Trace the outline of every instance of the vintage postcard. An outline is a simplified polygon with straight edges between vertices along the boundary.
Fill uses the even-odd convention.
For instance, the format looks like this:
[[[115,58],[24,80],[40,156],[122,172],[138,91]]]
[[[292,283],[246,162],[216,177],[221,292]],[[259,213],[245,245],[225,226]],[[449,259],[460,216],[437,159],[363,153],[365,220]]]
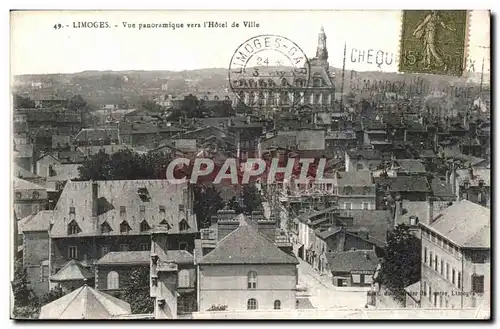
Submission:
[[[11,41],[12,149],[11,158],[11,319],[287,319],[490,319],[491,287],[491,162],[490,11],[488,10],[240,11],[10,11]]]

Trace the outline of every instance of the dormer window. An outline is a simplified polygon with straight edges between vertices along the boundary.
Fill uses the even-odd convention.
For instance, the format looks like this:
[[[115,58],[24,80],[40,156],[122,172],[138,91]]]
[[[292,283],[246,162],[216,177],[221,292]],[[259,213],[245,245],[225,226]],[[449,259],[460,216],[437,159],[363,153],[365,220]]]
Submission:
[[[345,189],[345,194],[348,195],[352,194],[353,190],[354,189],[350,186],[345,186],[344,191]]]
[[[120,216],[125,216],[126,214],[126,207],[124,206],[120,206]]]
[[[179,227],[180,231],[184,231],[189,229],[190,227],[186,220],[184,219],[179,223]]]
[[[39,197],[40,196],[38,191],[33,191],[32,195],[33,197],[33,199],[38,199]]]
[[[129,225],[126,221],[123,221],[120,225],[120,233],[125,234],[127,234],[130,230],[131,232],[131,229]]]
[[[22,197],[22,193],[20,192],[16,192],[15,195],[16,199],[21,199]]]
[[[111,232],[112,230],[110,226],[107,222],[103,222],[105,223],[101,224],[101,233],[106,234]]]
[[[76,235],[81,232],[81,230],[79,226],[75,221],[71,221],[68,225],[68,235]]]
[[[171,227],[168,222],[164,219],[164,221],[163,219],[160,223],[160,225],[166,225],[169,230]]]
[[[185,209],[184,205],[179,205],[179,211],[184,211]]]
[[[165,214],[165,206],[159,206],[159,212]]]
[[[468,189],[470,187],[470,183],[469,180],[465,180],[467,181],[464,181],[464,188]]]
[[[140,230],[141,232],[145,232],[150,230],[150,227],[147,221],[145,220],[143,220],[140,225]]]
[[[73,214],[74,216],[75,212],[75,207],[70,207],[69,210],[69,214]]]
[[[484,180],[479,180],[478,185],[480,186],[478,187],[483,187],[484,185]]]
[[[145,205],[140,205],[139,208],[140,213],[144,214],[145,212]]]

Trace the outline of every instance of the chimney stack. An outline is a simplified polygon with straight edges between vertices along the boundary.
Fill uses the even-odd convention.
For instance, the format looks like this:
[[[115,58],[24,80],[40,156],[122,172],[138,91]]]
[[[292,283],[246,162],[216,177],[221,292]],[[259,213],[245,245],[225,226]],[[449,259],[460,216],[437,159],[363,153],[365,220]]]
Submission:
[[[434,207],[432,198],[429,198],[428,201],[428,219],[427,224],[431,224],[434,220]]]
[[[90,184],[92,184],[92,216],[93,218],[97,218],[98,214],[98,182],[94,182],[94,181]]]

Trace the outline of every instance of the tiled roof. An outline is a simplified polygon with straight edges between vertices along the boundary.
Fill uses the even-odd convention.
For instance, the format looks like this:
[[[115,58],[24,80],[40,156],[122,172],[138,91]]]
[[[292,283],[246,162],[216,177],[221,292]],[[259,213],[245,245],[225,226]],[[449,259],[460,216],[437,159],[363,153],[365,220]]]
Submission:
[[[105,255],[96,262],[100,265],[121,264],[125,264],[129,265],[134,264],[149,264],[150,260],[151,252],[149,251],[124,251],[120,252],[110,252]]]
[[[46,305],[42,306],[39,318],[44,319],[96,319],[100,320],[105,319],[109,319],[119,315],[131,314],[130,304],[112,296],[85,285],[70,293]]]
[[[372,241],[378,245],[381,246],[385,245],[387,238],[387,233],[390,223],[389,213],[385,210],[342,210],[341,215],[345,217],[353,217],[353,225],[345,229],[352,232],[360,231],[364,231],[368,232],[369,236],[368,240]]]
[[[225,237],[217,244],[216,248],[203,257],[199,263],[202,264],[214,265],[221,264],[298,264],[297,259],[292,255],[286,253],[281,250],[273,243],[250,226],[246,225],[239,225],[241,226]]]
[[[22,179],[15,177],[13,179],[13,186],[15,191],[22,190],[46,190],[46,188],[41,186]]]
[[[375,271],[376,268],[379,262],[379,260],[374,250],[361,250],[357,251],[352,251],[329,253],[325,253],[331,272],[340,272],[363,271]]]
[[[451,198],[456,196],[455,195],[452,190],[453,188],[451,184],[447,184],[445,179],[435,178],[434,178],[431,183],[431,188],[434,196],[439,198],[440,197],[447,198],[447,197]]]
[[[444,209],[441,213],[436,216],[434,221],[429,225],[421,223],[422,226],[428,227],[437,232],[459,246],[473,248],[490,248],[490,224],[491,220],[490,209],[466,200],[460,200],[460,201]]]
[[[337,172],[337,182],[338,186],[370,186],[374,185],[371,173],[370,171],[361,171],[357,172]]]
[[[86,141],[107,140],[118,139],[118,128],[105,128],[107,129],[99,128],[83,128],[75,137],[75,141]]]
[[[59,165],[55,165],[53,168],[54,172],[55,170],[55,174],[56,175],[47,177],[47,181],[53,181],[51,182],[58,181],[65,181],[78,178],[79,176],[79,170],[78,168],[82,165],[78,164],[61,164]]]
[[[130,228],[129,234],[147,234],[140,231],[140,224],[145,220],[152,230],[165,220],[170,228],[170,233],[193,233],[197,231],[196,219],[188,205],[188,189],[187,184],[171,184],[166,180],[124,180],[120,181],[97,181],[98,191],[98,209],[97,224],[92,220],[92,181],[67,182],[56,206],[54,212],[54,224],[50,234],[56,237],[66,237],[68,233],[68,224],[74,220],[78,225],[81,231],[78,235],[86,236],[101,235],[100,230],[102,224],[106,222],[112,231],[102,235],[120,235],[120,224],[126,221]],[[180,223],[185,220],[190,228],[180,232]],[[74,215],[70,214],[70,207],[74,207]],[[184,212],[180,210],[180,206],[184,206]]]
[[[53,218],[53,210],[42,210],[35,214],[30,215],[22,219],[18,223],[18,231],[20,232],[49,231],[49,227],[51,222]]]
[[[92,279],[95,275],[88,268],[84,266],[79,262],[73,259],[67,263],[55,274],[50,277],[50,280],[55,282],[70,281]]]

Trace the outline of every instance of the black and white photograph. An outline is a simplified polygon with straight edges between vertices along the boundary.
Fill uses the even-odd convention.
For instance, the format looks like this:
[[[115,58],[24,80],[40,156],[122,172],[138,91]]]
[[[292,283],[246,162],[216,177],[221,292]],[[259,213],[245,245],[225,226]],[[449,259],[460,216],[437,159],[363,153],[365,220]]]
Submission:
[[[10,208],[8,213],[10,254],[10,318],[14,320],[406,320],[490,320],[491,256],[492,155],[490,10],[277,10],[183,10],[131,11],[11,10],[10,15]]]

